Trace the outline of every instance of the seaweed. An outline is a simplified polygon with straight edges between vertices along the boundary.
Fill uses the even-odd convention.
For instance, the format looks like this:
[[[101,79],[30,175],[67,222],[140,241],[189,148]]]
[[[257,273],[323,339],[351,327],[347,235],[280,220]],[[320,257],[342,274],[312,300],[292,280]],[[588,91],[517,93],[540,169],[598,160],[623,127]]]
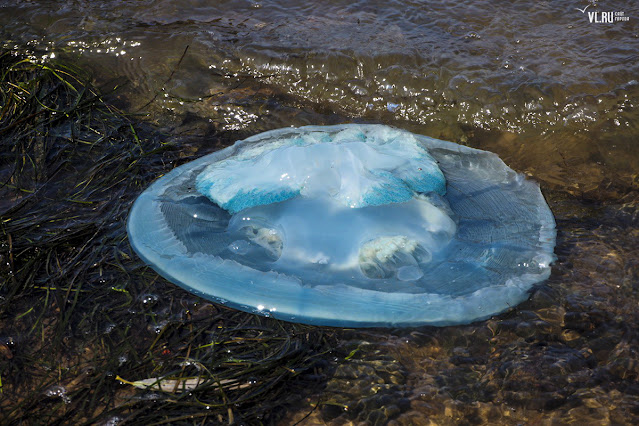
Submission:
[[[322,387],[331,362],[327,362],[336,346],[335,332],[331,329],[292,324],[229,309],[201,299],[165,281],[136,257],[129,245],[124,224],[132,201],[151,181],[192,156],[181,151],[179,144],[167,143],[167,135],[108,104],[87,73],[64,62],[38,62],[12,51],[0,52],[0,409],[7,424],[67,423],[142,424],[272,423],[281,418],[287,405]],[[218,145],[228,143],[212,134]]]

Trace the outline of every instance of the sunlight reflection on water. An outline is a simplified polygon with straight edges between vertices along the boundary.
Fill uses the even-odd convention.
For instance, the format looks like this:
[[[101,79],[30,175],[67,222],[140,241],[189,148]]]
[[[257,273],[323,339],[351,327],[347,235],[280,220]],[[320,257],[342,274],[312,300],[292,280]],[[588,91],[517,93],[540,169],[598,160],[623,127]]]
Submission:
[[[535,422],[551,417],[560,422],[578,421],[623,423],[637,414],[636,361],[639,321],[637,314],[639,271],[639,143],[639,4],[627,1],[601,1],[587,11],[623,11],[630,20],[607,25],[590,23],[586,13],[577,12],[589,2],[471,1],[357,1],[304,2],[290,1],[112,1],[86,3],[25,1],[3,6],[0,15],[4,47],[29,50],[42,59],[69,57],[94,70],[98,82],[128,81],[117,95],[130,111],[145,111],[149,120],[171,129],[180,137],[199,136],[192,149],[199,154],[212,150],[205,136],[221,131],[232,140],[275,127],[356,121],[385,123],[497,153],[510,166],[540,182],[558,223],[557,261],[551,279],[514,312],[470,326],[397,332],[344,333],[343,340],[363,349],[351,364],[339,369],[326,386],[327,404],[313,415],[337,423],[391,418],[407,425],[428,418],[443,425],[476,418],[486,423]],[[299,420],[293,409],[290,419]]]

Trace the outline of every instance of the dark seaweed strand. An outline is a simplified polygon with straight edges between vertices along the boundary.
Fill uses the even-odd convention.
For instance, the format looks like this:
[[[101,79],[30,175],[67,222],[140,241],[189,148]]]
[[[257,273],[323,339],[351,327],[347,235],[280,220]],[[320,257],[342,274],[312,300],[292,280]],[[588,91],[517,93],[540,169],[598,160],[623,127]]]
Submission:
[[[0,52],[0,410],[4,422],[16,424],[91,424],[95,423],[142,424],[273,423],[283,414],[285,405],[323,384],[322,369],[336,340],[330,329],[290,324],[221,307],[198,298],[163,280],[133,254],[126,235],[125,220],[132,201],[151,181],[184,160],[176,148],[162,142],[162,136],[103,102],[87,74],[62,63],[38,63],[11,52]],[[140,389],[119,380],[131,382],[160,377],[173,388],[166,390]]]

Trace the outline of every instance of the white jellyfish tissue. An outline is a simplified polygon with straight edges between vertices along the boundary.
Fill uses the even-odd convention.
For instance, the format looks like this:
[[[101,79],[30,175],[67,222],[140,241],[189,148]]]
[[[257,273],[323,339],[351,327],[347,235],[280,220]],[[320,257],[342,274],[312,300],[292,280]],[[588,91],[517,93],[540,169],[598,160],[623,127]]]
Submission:
[[[489,317],[525,300],[531,287],[549,277],[555,241],[555,221],[537,185],[507,167],[496,155],[386,126],[350,124],[281,129],[263,133],[182,166],[162,177],[141,194],[129,214],[128,229],[131,244],[142,258],[167,279],[206,298],[248,311],[309,324],[364,327],[462,324]]]

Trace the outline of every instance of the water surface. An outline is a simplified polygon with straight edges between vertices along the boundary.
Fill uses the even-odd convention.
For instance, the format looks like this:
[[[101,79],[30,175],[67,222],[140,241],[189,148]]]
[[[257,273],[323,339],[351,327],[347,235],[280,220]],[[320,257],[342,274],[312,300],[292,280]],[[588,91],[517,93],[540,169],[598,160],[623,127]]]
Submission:
[[[320,404],[311,419],[339,423],[349,420],[380,422],[389,418],[401,424],[421,423],[427,418],[438,424],[541,422],[633,423],[639,415],[637,304],[639,300],[639,4],[631,1],[456,1],[326,1],[163,1],[6,1],[0,9],[3,45],[39,56],[71,59],[93,70],[98,83],[107,88],[124,84],[116,95],[121,106],[170,131],[174,144],[184,144],[184,156],[199,156],[215,149],[210,135],[224,135],[227,142],[269,129],[292,125],[379,122],[497,153],[509,166],[539,181],[558,222],[557,262],[550,280],[538,288],[524,305],[494,319],[462,327],[400,331],[341,332],[341,343],[358,351],[329,378],[324,393],[290,409],[288,421],[301,419],[318,400]],[[606,24],[590,23],[587,12],[622,11],[630,20]]]

